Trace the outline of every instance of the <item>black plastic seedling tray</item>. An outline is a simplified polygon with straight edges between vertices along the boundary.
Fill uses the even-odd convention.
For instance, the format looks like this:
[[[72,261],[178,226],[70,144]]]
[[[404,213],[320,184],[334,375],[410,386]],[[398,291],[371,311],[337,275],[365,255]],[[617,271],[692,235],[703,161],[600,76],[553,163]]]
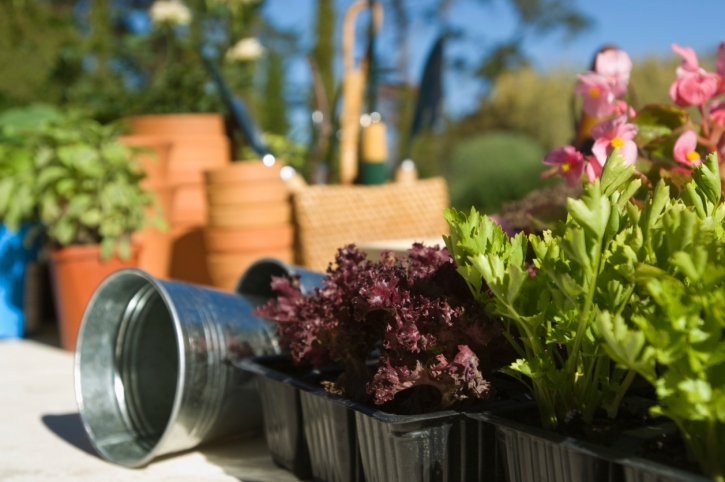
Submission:
[[[330,393],[281,372],[292,368],[286,357],[274,356],[248,359],[240,363],[240,367],[257,375],[258,379],[268,378],[295,389],[299,395],[302,416],[288,408],[278,420],[279,402],[273,402],[265,406],[265,430],[272,427],[275,432],[267,435],[274,460],[293,460],[294,463],[279,463],[285,467],[300,466],[301,458],[290,456],[301,454],[298,431],[278,428],[285,423],[293,423],[303,428],[313,479],[326,482],[436,482],[495,481],[486,472],[479,478],[477,468],[471,467],[471,461],[478,463],[481,450],[480,438],[468,436],[464,415],[453,410],[422,415],[395,415],[383,412]],[[266,381],[257,381],[261,391],[271,384]],[[493,446],[493,431],[487,446]],[[277,388],[272,397],[283,391]]]
[[[237,366],[255,375],[256,381],[262,404],[264,419],[264,432],[269,450],[275,463],[290,471],[298,478],[302,480],[309,480],[312,476],[311,463],[307,443],[304,435],[300,391],[297,380],[271,367],[278,367],[283,360],[276,356],[241,360]]]
[[[302,376],[313,380],[316,376],[311,370],[305,373],[295,369],[287,357],[282,354],[264,357],[250,358],[234,363],[240,368],[256,375],[259,391],[263,402],[265,435],[274,461],[294,473],[300,479],[313,479],[320,482],[365,482],[357,444],[354,413],[352,408],[353,402],[329,393],[301,379]],[[265,397],[282,397],[278,400],[273,400],[267,405]],[[300,378],[285,374],[296,371]],[[285,430],[284,425],[295,425]]]
[[[529,405],[495,406],[486,412],[465,414],[476,425],[472,429],[469,421],[469,432],[477,430],[481,432],[494,430],[496,439],[495,450],[482,453],[480,466],[485,473],[494,473],[497,482],[712,482],[709,478],[632,455],[644,441],[650,440],[673,424],[663,422],[624,432],[609,448],[550,431],[525,423],[534,416],[539,417],[535,403]]]

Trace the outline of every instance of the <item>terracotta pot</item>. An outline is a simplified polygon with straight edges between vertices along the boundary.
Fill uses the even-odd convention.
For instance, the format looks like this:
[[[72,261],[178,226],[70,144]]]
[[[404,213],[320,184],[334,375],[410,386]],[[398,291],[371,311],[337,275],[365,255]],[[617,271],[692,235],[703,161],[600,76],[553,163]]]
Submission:
[[[267,250],[253,251],[242,254],[238,253],[212,253],[208,255],[207,260],[210,275],[214,286],[225,290],[232,291],[240,277],[252,263],[262,258],[269,257],[276,258],[286,263],[293,263],[293,253],[291,248],[277,250]]]
[[[174,225],[171,230],[172,246],[171,261],[169,271],[169,277],[175,280],[179,280],[202,285],[213,285],[209,272],[206,259],[207,255],[207,251],[205,246],[203,228],[196,225]]]
[[[260,161],[237,161],[223,168],[208,170],[204,173],[206,184],[234,184],[252,182],[268,181],[281,180],[280,175],[281,168],[283,167],[281,162],[277,162],[271,166],[266,166]]]
[[[98,285],[109,275],[119,269],[137,266],[141,247],[137,245],[133,246],[132,257],[124,262],[115,256],[104,262],[100,258],[100,245],[80,245],[50,250],[49,255],[51,275],[62,346],[67,350],[74,351],[77,335],[85,308]]]
[[[289,193],[284,183],[279,180],[265,181],[250,183],[228,184],[209,184],[206,188],[206,192],[209,206],[212,207],[221,205],[262,203],[285,202],[289,201]]]
[[[288,224],[276,227],[251,229],[227,228],[206,228],[204,232],[206,249],[210,253],[241,253],[249,251],[272,250],[291,248],[293,244],[293,226]]]
[[[216,206],[208,213],[209,226],[216,228],[253,228],[274,227],[290,223],[291,219],[291,205],[285,201],[284,203],[252,204],[221,206]]]
[[[225,131],[223,117],[217,114],[171,114],[161,115],[157,114],[130,117],[128,121],[133,133],[137,134],[154,135],[171,135],[176,136],[199,135],[224,135]]]
[[[139,260],[138,267],[158,278],[165,279],[169,278],[169,269],[173,240],[170,227],[169,216],[171,209],[174,191],[174,187],[169,185],[162,184],[158,185],[149,184],[146,187],[154,191],[162,209],[167,226],[167,230],[162,230],[153,226],[149,226],[140,232],[134,234],[134,241],[141,245],[143,248],[139,256]]]
[[[173,195],[173,199],[169,217],[170,222],[175,225],[191,225],[204,226],[207,221],[208,208],[203,184],[186,184],[182,185],[177,185]]]

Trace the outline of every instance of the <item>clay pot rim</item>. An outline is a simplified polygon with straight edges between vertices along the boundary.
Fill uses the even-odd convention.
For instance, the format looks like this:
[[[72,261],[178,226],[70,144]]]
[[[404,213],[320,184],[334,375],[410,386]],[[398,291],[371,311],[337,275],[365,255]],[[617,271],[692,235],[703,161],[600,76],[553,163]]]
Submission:
[[[247,181],[255,183],[264,180],[281,180],[280,176],[280,172],[283,166],[281,162],[276,162],[271,166],[267,166],[260,161],[234,161],[224,166],[211,168],[204,171],[204,178],[206,183],[210,185],[236,183]]]
[[[82,258],[94,258],[98,257],[101,249],[101,244],[72,244],[61,247],[51,247],[49,250],[49,255],[54,261],[59,262]],[[138,255],[142,249],[142,244],[132,241],[131,246],[132,253],[131,258],[138,256]],[[117,253],[115,253],[110,259],[118,258]]]
[[[294,230],[294,227],[290,222],[282,225],[276,226],[252,228],[232,227],[217,227],[209,226],[205,227],[205,232],[211,235],[222,236],[253,235],[257,233],[269,234],[271,232],[278,231],[287,233]]]

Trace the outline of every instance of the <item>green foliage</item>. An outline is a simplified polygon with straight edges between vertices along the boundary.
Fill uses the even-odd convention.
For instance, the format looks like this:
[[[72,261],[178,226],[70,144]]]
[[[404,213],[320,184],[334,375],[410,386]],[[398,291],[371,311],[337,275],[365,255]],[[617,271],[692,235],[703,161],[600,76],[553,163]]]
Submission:
[[[264,98],[264,127],[266,132],[283,136],[286,135],[289,128],[286,109],[286,102],[284,94],[284,69],[283,60],[280,54],[274,52],[269,55],[269,67],[267,73],[266,91]]]
[[[709,475],[722,482],[725,472],[722,454],[725,447],[725,241],[725,206],[722,202],[717,156],[712,153],[696,171],[680,198],[670,198],[670,188],[661,180],[641,206],[630,199],[641,187],[641,181],[633,176],[634,166],[626,166],[617,149],[608,160],[601,178],[586,186],[582,199],[568,199],[568,219],[555,230],[527,237],[535,255],[533,263],[538,270],[533,277],[526,262],[527,238],[521,233],[510,240],[494,222],[472,210],[470,217],[454,210],[445,213],[452,230],[446,242],[472,292],[505,320],[507,337],[521,357],[506,370],[531,385],[546,427],[554,428],[573,411],[581,413],[584,420],[590,422],[595,411],[602,406],[613,417],[636,372],[655,385],[660,403],[652,413],[668,416],[679,425],[690,452]],[[520,338],[515,339],[510,325],[516,326]],[[485,281],[492,297],[481,290]]]
[[[666,188],[658,189],[642,215],[647,222],[639,235],[643,243],[630,245],[632,255],[643,262],[629,265],[628,283],[636,283],[637,302],[621,312],[604,309],[598,314],[598,325],[606,343],[605,347],[613,360],[622,366],[638,373],[655,387],[660,404],[652,409],[654,414],[667,416],[676,422],[687,445],[689,454],[699,462],[704,472],[719,481],[725,480],[725,462],[721,456],[725,451],[725,247],[725,204],[721,203],[720,179],[716,154],[711,154],[703,164],[695,170],[692,182],[688,184],[682,200],[668,199]]]
[[[334,102],[336,93],[336,86],[334,70],[334,65],[335,49],[334,36],[336,21],[335,9],[333,0],[318,0],[317,3],[316,25],[317,41],[311,55],[319,72],[331,111],[334,111]]]
[[[56,103],[62,99],[63,84],[54,80],[62,80],[62,74],[58,69],[58,61],[66,52],[66,46],[81,41],[73,21],[73,6],[70,2],[22,0],[22,1],[0,1],[0,110],[33,102],[45,102]]]
[[[262,136],[264,142],[269,146],[270,150],[275,157],[283,161],[286,165],[290,165],[303,175],[309,174],[305,171],[309,167],[307,161],[307,150],[305,146],[293,142],[287,136],[268,133],[264,133]],[[239,160],[255,160],[259,159],[259,154],[249,147],[245,147],[240,150]]]
[[[539,405],[544,427],[554,428],[573,412],[579,412],[586,423],[591,421],[597,409],[604,407],[613,417],[632,377],[620,369],[611,370],[609,357],[603,347],[596,323],[597,306],[606,306],[618,312],[628,300],[627,292],[618,285],[622,276],[615,268],[618,250],[625,246],[622,237],[629,218],[628,199],[640,186],[640,180],[631,180],[634,169],[626,165],[616,150],[608,161],[601,179],[587,186],[581,200],[568,199],[568,221],[555,232],[546,231],[540,236],[519,234],[510,240],[497,224],[473,210],[468,217],[454,210],[445,213],[452,232],[446,243],[473,293],[504,319],[507,329],[506,335],[521,357],[506,370],[529,384]],[[536,276],[530,276],[526,257],[529,242],[535,254]],[[480,287],[483,280],[494,295],[490,299]],[[520,338],[515,340],[511,330],[514,325]]]
[[[42,222],[51,243],[60,246],[79,244],[101,244],[103,259],[110,257],[116,249],[120,257],[127,258],[131,253],[131,233],[143,228],[149,208],[155,206],[158,214],[150,220],[158,225],[164,226],[158,215],[159,206],[152,193],[142,189],[139,185],[145,174],[133,158],[134,151],[117,142],[118,128],[112,125],[105,126],[78,114],[68,113],[59,118],[43,121],[33,129],[19,129],[3,125],[0,140],[0,218],[12,229],[17,229],[22,222]]]
[[[455,148],[445,171],[450,187],[452,206],[467,210],[473,206],[485,212],[498,212],[503,202],[519,199],[534,189],[543,185],[539,175],[544,169],[541,160],[545,153],[543,149],[527,136],[510,132],[498,132],[494,131],[478,137],[463,141]]]

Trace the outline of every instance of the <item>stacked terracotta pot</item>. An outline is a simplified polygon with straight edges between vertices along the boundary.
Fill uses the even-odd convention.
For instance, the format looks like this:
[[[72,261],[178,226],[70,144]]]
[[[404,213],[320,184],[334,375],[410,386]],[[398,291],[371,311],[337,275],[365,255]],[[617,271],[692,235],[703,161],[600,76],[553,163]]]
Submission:
[[[205,175],[208,205],[208,223],[205,233],[208,269],[215,287],[232,291],[240,276],[254,261],[266,257],[273,257],[289,263],[293,262],[293,228],[291,222],[291,205],[286,185],[280,177],[280,162],[268,167],[260,161],[241,161],[224,168],[207,171]]]
[[[207,204],[204,192],[204,181],[203,174],[205,170],[224,166],[230,163],[230,142],[226,136],[222,117],[215,114],[181,114],[177,115],[152,115],[129,118],[132,135],[127,137],[138,145],[166,142],[171,144],[165,185],[171,186],[172,192],[167,194],[171,197],[167,220],[172,244],[169,263],[166,273],[157,273],[161,277],[168,277],[201,284],[212,284],[207,268],[203,232],[207,217]]]

